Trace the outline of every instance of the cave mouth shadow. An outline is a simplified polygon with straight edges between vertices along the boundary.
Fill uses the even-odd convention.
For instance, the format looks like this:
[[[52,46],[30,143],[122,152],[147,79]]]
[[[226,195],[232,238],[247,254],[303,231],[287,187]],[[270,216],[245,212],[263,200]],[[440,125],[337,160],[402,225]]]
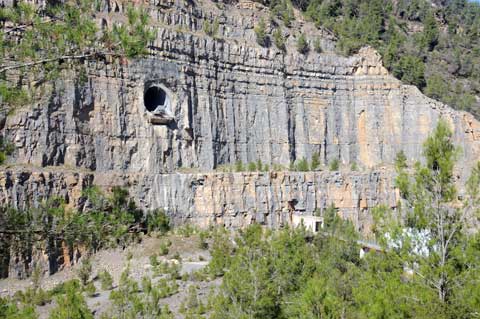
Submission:
[[[145,91],[144,96],[144,104],[146,108],[149,112],[153,112],[160,106],[161,106],[165,107],[167,103],[168,97],[166,91],[161,88],[157,86],[152,86]]]

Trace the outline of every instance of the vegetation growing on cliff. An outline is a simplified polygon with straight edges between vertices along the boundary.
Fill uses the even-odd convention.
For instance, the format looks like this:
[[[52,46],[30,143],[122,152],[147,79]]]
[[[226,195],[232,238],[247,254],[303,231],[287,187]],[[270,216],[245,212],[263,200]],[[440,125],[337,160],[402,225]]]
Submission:
[[[169,221],[164,212],[159,210],[145,213],[137,208],[125,189],[114,187],[110,196],[106,196],[96,188],[87,189],[84,195],[85,207],[78,211],[67,209],[61,199],[51,199],[43,203],[39,207],[22,210],[4,207],[0,208],[0,275],[5,278],[12,252],[21,256],[27,256],[40,242],[45,244],[44,251],[52,261],[56,259],[65,246],[71,251],[80,247],[88,252],[94,252],[103,248],[120,246],[125,247],[137,239],[141,231],[145,233],[157,231],[163,233],[169,229]],[[83,284],[87,284],[89,272],[87,269],[81,277]],[[26,269],[27,273],[32,269]],[[51,269],[52,273],[57,269]]]
[[[479,303],[480,238],[478,230],[467,230],[468,225],[478,218],[480,167],[475,167],[467,184],[468,194],[463,201],[459,201],[456,193],[453,171],[457,150],[452,143],[452,134],[445,122],[440,122],[434,133],[424,144],[425,166],[417,163],[412,176],[408,173],[400,154],[398,184],[406,201],[401,214],[404,218],[384,207],[379,207],[376,212],[375,237],[381,244],[381,249],[373,250],[360,259],[359,252],[362,242],[350,223],[339,218],[335,209],[329,209],[324,214],[325,228],[313,238],[311,242],[304,240],[309,236],[302,230],[285,230],[278,232],[264,231],[258,224],[249,228],[236,239],[236,248],[233,254],[231,248],[223,246],[223,252],[215,254],[211,263],[223,265],[223,283],[213,305],[211,318],[441,318],[472,318],[478,315]]]
[[[13,151],[13,145],[7,142],[0,136],[0,165],[4,163],[8,155],[12,155],[11,154]]]
[[[353,52],[362,45],[371,45],[379,50],[383,56],[385,65],[394,75],[403,81],[416,85],[428,95],[459,109],[468,111],[480,117],[480,102],[474,98],[480,94],[479,66],[480,62],[480,5],[464,0],[449,1],[444,5],[432,6],[430,2],[421,0],[411,1],[382,1],[378,0],[354,2],[318,1],[316,0],[309,3],[306,14],[318,24],[334,30],[339,36],[339,46],[346,54]],[[328,7],[330,16],[326,17],[322,14]]]
[[[307,18],[318,26],[332,31],[338,37],[337,48],[340,53],[347,55],[354,53],[362,46],[369,45],[377,49],[382,55],[385,66],[398,78],[407,83],[416,85],[427,95],[450,105],[457,109],[469,111],[480,118],[480,79],[478,75],[480,71],[480,4],[465,0],[439,1],[418,0],[410,1],[372,0],[350,1],[326,0],[291,0],[292,4],[303,12]],[[282,17],[282,11],[289,17],[289,5],[279,5],[279,1],[267,0],[261,2],[270,6],[277,16]]]
[[[410,169],[403,153],[399,153],[396,162],[398,173],[397,184],[404,200],[401,212],[394,212],[382,205],[375,210],[374,236],[378,245],[366,243],[350,221],[341,219],[333,205],[319,214],[323,217],[324,227],[316,234],[310,233],[303,227],[273,231],[256,224],[238,232],[233,241],[230,233],[220,228],[203,233],[200,239],[202,249],[209,248],[212,259],[206,268],[189,276],[198,281],[209,281],[216,277],[222,277],[222,283],[218,290],[211,293],[207,303],[201,300],[197,287],[190,285],[181,310],[189,318],[365,318],[475,318],[480,308],[480,232],[470,227],[478,222],[480,198],[480,163],[475,166],[466,184],[466,195],[458,197],[453,170],[458,152],[452,141],[452,133],[447,124],[441,120],[436,129],[424,144],[425,163],[417,163]],[[151,258],[154,276],[163,276],[157,282],[145,277],[140,283],[132,278],[128,266],[122,275],[118,287],[110,292],[111,307],[107,316],[115,318],[171,318],[173,313],[159,304],[162,299],[177,294],[179,287],[177,280],[183,279],[177,263],[159,262],[156,256]],[[90,317],[83,296],[91,294],[87,284],[82,287],[77,280],[65,286],[45,293],[39,290],[23,294],[16,298],[0,299],[0,314],[10,318],[36,318],[34,310],[25,300],[37,300],[37,304],[49,302],[54,296],[60,305],[52,311],[51,318]],[[118,192],[110,201],[110,206],[127,208],[124,193]],[[192,236],[194,228],[187,226],[176,231],[186,237]],[[362,256],[359,252],[364,247],[371,249]],[[91,199],[93,206],[105,199]],[[104,288],[112,289],[110,278]]]
[[[266,26],[265,22],[262,17],[256,26],[255,25],[254,31],[256,36],[256,40],[259,45],[264,46],[268,46],[270,41],[269,37],[266,31]]]
[[[0,8],[0,17],[2,33],[0,40],[0,92],[4,106],[24,102],[28,94],[44,82],[57,78],[62,69],[77,69],[89,60],[104,60],[107,56],[120,57],[133,57],[147,53],[148,45],[154,36],[149,27],[149,17],[143,9],[129,6],[126,11],[126,21],[115,21],[111,26],[104,24],[99,28],[94,20],[95,15],[100,12],[100,2],[88,0],[61,2],[48,2],[44,8],[40,6],[36,7],[24,1],[15,6]]]

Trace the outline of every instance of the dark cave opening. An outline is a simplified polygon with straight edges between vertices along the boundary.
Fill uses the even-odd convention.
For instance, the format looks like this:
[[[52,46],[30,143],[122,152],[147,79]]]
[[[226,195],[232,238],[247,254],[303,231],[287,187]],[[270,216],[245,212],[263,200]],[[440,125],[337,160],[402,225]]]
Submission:
[[[153,112],[160,106],[165,106],[167,98],[167,95],[165,91],[159,87],[155,86],[152,86],[145,91],[144,98],[144,104],[147,110],[151,112]]]

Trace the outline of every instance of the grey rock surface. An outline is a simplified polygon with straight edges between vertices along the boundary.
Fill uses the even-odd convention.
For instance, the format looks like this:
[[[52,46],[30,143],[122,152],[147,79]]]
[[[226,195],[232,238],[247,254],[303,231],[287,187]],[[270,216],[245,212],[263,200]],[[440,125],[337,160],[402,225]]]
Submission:
[[[442,117],[453,127],[455,141],[462,149],[459,178],[465,178],[471,166],[480,158],[480,125],[470,114],[457,111],[424,96],[417,88],[403,84],[387,73],[378,54],[372,48],[364,48],[351,58],[334,54],[334,37],[299,18],[291,29],[283,29],[287,46],[286,54],[274,47],[262,48],[255,42],[254,25],[269,12],[258,3],[244,0],[220,10],[219,5],[205,1],[194,4],[148,0],[152,25],[157,35],[147,57],[132,60],[107,59],[86,64],[88,79],[84,81],[72,72],[49,84],[31,105],[18,109],[0,122],[1,133],[15,145],[15,153],[0,173],[0,203],[20,207],[38,204],[40,200],[53,195],[63,197],[71,207],[81,207],[80,194],[87,185],[98,185],[107,190],[116,185],[126,186],[141,208],[147,209],[164,208],[177,224],[189,221],[201,226],[220,224],[233,228],[245,226],[255,221],[274,228],[286,223],[292,208],[288,202],[295,202],[293,209],[298,214],[312,214],[334,203],[342,215],[352,220],[361,231],[368,232],[371,222],[370,209],[380,203],[395,208],[399,198],[394,186],[392,164],[397,152],[404,151],[410,163],[422,159],[422,143]],[[288,167],[291,162],[304,158],[310,159],[318,151],[322,166],[338,158],[343,169],[354,163],[360,168],[360,172],[308,172],[222,173],[213,171],[223,165],[260,161],[264,164]],[[152,86],[161,87],[168,96],[172,121],[161,121],[145,108],[144,94]],[[310,44],[316,37],[321,39],[323,53],[299,54],[294,47],[299,32],[307,33]],[[123,1],[107,1],[104,14],[98,16],[98,23],[112,25],[116,9],[121,13],[124,9]],[[207,36],[202,29],[205,21],[213,22],[216,16],[219,22],[219,31],[216,37]],[[14,263],[10,268],[11,276],[24,276],[26,263]],[[191,174],[177,173],[186,170],[199,172]]]
[[[212,225],[223,225],[230,228],[240,228],[248,225],[255,221],[271,228],[279,228],[289,223],[289,213],[311,215],[322,212],[333,203],[343,217],[350,219],[361,230],[368,233],[372,218],[368,213],[369,209],[380,204],[395,208],[399,199],[398,193],[393,184],[392,174],[385,169],[367,172],[260,172],[171,174],[117,173],[81,173],[56,169],[50,171],[40,170],[28,173],[21,171],[8,169],[0,174],[0,203],[13,205],[21,209],[52,196],[63,198],[73,207],[81,207],[81,190],[90,185],[97,185],[107,190],[113,186],[128,187],[130,195],[146,210],[160,208],[165,210],[177,224],[188,222],[205,227]]]
[[[55,82],[48,94],[31,106],[17,110],[14,115],[8,117],[4,129],[7,136],[16,146],[15,162],[42,167],[64,165],[104,172],[114,170],[126,172],[172,173],[182,166],[207,170],[238,161],[248,162],[260,160],[268,164],[280,164],[286,166],[291,162],[318,152],[323,164],[337,158],[344,164],[356,163],[362,167],[370,168],[392,162],[397,152],[403,149],[410,160],[421,159],[421,144],[441,116],[450,122],[455,132],[455,141],[463,148],[462,167],[479,157],[479,125],[470,114],[455,111],[422,95],[415,87],[403,85],[383,68],[380,57],[373,49],[364,48],[357,55],[346,58],[337,55],[327,49],[334,44],[330,39],[307,23],[301,25],[302,30],[311,32],[310,40],[321,36],[327,48],[322,54],[311,52],[306,56],[298,53],[293,44],[296,35],[292,29],[287,39],[288,49],[286,55],[274,47],[263,48],[254,42],[253,26],[263,12],[244,8],[248,1],[222,11],[206,1],[203,5],[160,8],[151,7],[152,27],[158,32],[148,57],[134,60],[91,62],[87,67],[89,78],[84,84],[73,73]],[[153,85],[162,85],[169,95],[174,121],[167,125],[152,125],[152,115],[144,105],[144,91]],[[203,33],[202,23],[219,16],[220,28],[216,39]]]

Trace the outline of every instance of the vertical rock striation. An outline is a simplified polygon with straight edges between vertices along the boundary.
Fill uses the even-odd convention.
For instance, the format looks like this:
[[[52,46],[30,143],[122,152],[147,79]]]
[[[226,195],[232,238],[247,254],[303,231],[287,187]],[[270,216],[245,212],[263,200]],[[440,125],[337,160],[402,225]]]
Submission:
[[[389,74],[383,66],[379,55],[372,48],[365,48],[352,57],[341,57],[334,53],[335,42],[332,36],[299,19],[291,29],[283,29],[287,49],[285,53],[273,47],[263,48],[256,44],[253,28],[260,17],[269,15],[259,3],[243,1],[222,10],[208,0],[194,5],[151,0],[148,8],[157,36],[146,57],[134,60],[110,59],[86,63],[87,81],[67,71],[62,78],[45,86],[41,95],[30,105],[16,110],[5,119],[0,119],[2,133],[16,146],[14,155],[0,173],[0,203],[19,207],[35,205],[43,198],[57,196],[64,197],[71,207],[81,207],[80,194],[85,187],[95,184],[107,189],[117,185],[127,186],[142,208],[164,208],[177,223],[191,221],[199,225],[223,224],[229,227],[241,227],[254,221],[278,228],[287,221],[291,212],[310,215],[332,203],[361,229],[367,233],[371,223],[370,209],[381,202],[395,208],[398,198],[393,182],[392,163],[397,152],[403,150],[411,163],[422,158],[422,143],[440,118],[446,119],[453,128],[455,141],[462,149],[459,177],[463,179],[480,154],[480,125],[470,114],[459,112],[426,97],[415,87],[404,85]],[[291,162],[303,158],[310,159],[313,153],[319,153],[322,166],[337,158],[344,169],[355,162],[361,172],[308,172],[222,173],[213,171],[219,166],[260,161],[264,164],[288,167]],[[169,96],[168,112],[174,121],[165,121],[145,108],[144,93],[152,86],[160,87]],[[323,53],[299,54],[295,48],[296,30],[309,34],[309,41],[321,38]],[[124,9],[124,1],[106,1],[105,12],[97,16],[99,25],[111,26]],[[212,22],[217,18],[220,32],[214,37],[207,36],[202,29],[206,21]],[[17,263],[10,266],[12,276],[21,276],[27,267]],[[200,173],[181,174],[186,168]]]

